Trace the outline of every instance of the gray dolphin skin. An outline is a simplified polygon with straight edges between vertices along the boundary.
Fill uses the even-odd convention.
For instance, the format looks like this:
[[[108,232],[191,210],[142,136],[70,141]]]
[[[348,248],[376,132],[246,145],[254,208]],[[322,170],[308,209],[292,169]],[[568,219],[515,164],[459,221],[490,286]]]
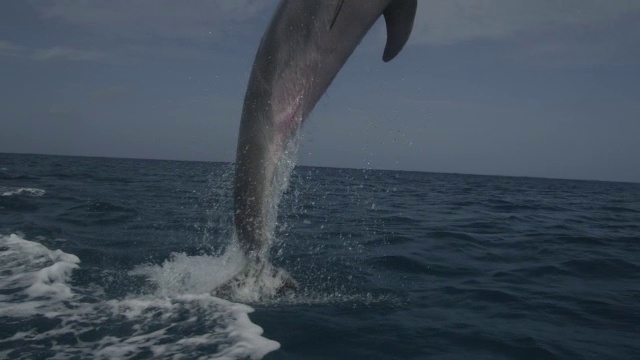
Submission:
[[[280,191],[277,179],[280,163],[293,142],[304,120],[324,93],[361,40],[380,16],[384,16],[387,28],[387,41],[383,56],[385,62],[394,58],[406,43],[412,30],[417,4],[417,0],[334,0],[284,0],[279,5],[262,39],[255,58],[244,101],[237,150],[234,190],[234,220],[237,238],[242,249],[250,261],[259,262],[266,258],[275,219],[278,199],[273,200],[273,193]]]

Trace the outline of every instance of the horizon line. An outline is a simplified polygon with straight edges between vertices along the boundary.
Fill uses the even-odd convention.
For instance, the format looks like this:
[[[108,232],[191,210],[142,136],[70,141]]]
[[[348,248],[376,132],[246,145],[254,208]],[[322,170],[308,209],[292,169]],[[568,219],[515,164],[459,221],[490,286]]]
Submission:
[[[558,178],[538,176],[524,175],[485,174],[469,173],[432,171],[418,170],[395,169],[375,168],[357,168],[337,166],[315,165],[302,164],[296,163],[295,167],[323,168],[330,169],[359,170],[370,171],[401,172],[455,175],[473,176],[496,177],[524,178],[548,180],[580,181],[603,182],[633,184],[640,184],[640,180],[636,181],[626,180],[578,179],[580,178]],[[211,160],[196,160],[174,159],[151,158],[135,157],[124,157],[97,155],[80,155],[58,154],[32,153],[28,152],[0,152],[0,154],[15,155],[42,156],[73,157],[88,158],[111,159],[132,160],[155,161],[195,162],[208,163],[214,163],[235,164],[235,161]]]

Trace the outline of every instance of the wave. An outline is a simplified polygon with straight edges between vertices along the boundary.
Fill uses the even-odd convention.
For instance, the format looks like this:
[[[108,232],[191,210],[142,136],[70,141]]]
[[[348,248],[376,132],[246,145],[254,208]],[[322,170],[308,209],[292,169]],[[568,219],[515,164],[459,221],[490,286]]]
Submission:
[[[144,294],[129,294],[123,298],[109,299],[103,288],[93,283],[81,285],[72,281],[73,273],[80,269],[81,260],[77,256],[58,250],[51,250],[41,244],[13,234],[8,236],[0,235],[0,317],[4,325],[0,342],[0,358],[30,359],[36,350],[40,357],[119,358],[127,359],[140,357],[175,358],[188,353],[190,357],[231,359],[240,358],[258,359],[279,348],[280,344],[261,336],[263,329],[250,321],[248,314],[253,311],[252,307],[214,297],[200,287],[201,283],[179,281],[172,283],[169,274],[180,271],[181,259],[176,260],[159,273],[147,272],[156,283],[157,291]],[[198,258],[189,260],[197,263]]]
[[[6,168],[2,168],[1,170],[0,168],[0,179],[5,180],[33,180],[38,179],[37,177],[26,175],[13,175],[6,172],[4,171],[8,170]]]
[[[104,226],[125,223],[138,217],[140,213],[136,209],[129,207],[117,205],[104,201],[94,201],[79,205],[75,205],[56,215],[56,219],[62,222],[82,226],[92,226],[99,225]]]
[[[23,195],[28,196],[39,197],[43,196],[46,192],[45,190],[34,188],[12,188],[0,187],[0,192],[2,192],[0,196],[6,196]]]

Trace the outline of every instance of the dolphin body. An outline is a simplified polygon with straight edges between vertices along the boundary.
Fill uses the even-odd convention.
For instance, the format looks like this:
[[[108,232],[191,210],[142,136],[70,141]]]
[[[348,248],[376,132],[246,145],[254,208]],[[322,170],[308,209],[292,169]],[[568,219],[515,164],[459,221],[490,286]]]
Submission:
[[[265,262],[272,238],[279,198],[286,186],[286,180],[293,166],[283,166],[282,161],[291,161],[290,152],[295,152],[296,135],[306,117],[310,113],[361,40],[380,16],[384,16],[387,29],[387,40],[383,55],[383,61],[387,62],[395,57],[406,43],[412,30],[417,4],[416,0],[284,0],[279,5],[262,39],[256,55],[244,100],[237,150],[234,190],[234,221],[237,239],[250,264]]]

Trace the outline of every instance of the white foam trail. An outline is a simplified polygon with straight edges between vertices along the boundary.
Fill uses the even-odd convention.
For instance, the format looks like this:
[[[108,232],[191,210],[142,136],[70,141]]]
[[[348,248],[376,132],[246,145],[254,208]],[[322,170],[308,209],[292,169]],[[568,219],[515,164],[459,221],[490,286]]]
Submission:
[[[156,358],[176,358],[195,350],[217,347],[216,351],[203,356],[203,358],[219,359],[223,358],[234,359],[243,358],[258,359],[280,347],[279,343],[262,337],[262,328],[252,323],[247,315],[254,310],[246,305],[229,302],[204,293],[198,295],[180,295],[162,298],[140,298],[108,301],[108,303],[114,316],[124,316],[128,323],[141,324],[134,326],[134,333],[125,339],[109,339],[103,343],[97,355],[108,358],[122,358],[131,353],[138,353],[140,349],[150,349]],[[214,327],[195,334],[174,334],[176,329],[198,326],[202,323],[215,323]],[[164,325],[159,329],[149,332],[149,328],[157,328],[157,325]],[[190,314],[185,317],[181,314],[185,312]]]
[[[74,269],[78,268],[80,261],[75,255],[65,253],[59,250],[53,251],[38,243],[25,240],[14,234],[7,236],[0,236],[0,246],[3,250],[0,254],[2,264],[0,268],[0,288],[22,290],[22,291],[8,295],[0,295],[0,316],[11,315],[30,314],[36,312],[45,304],[54,305],[73,296],[73,292],[66,282]],[[27,295],[27,299],[22,299],[23,295]]]
[[[279,343],[262,337],[263,329],[250,321],[248,314],[254,311],[251,307],[217,298],[209,294],[211,287],[233,275],[236,267],[242,265],[231,252],[224,257],[189,257],[180,253],[160,266],[142,266],[132,272],[134,276],[144,274],[156,287],[156,294],[130,295],[123,299],[106,299],[103,290],[95,285],[73,286],[68,282],[80,262],[77,256],[57,250],[51,250],[40,244],[13,234],[8,236],[0,236],[0,315],[3,319],[3,333],[11,335],[0,340],[0,358],[29,359],[35,356],[28,349],[40,349],[38,354],[47,357],[42,349],[47,349],[54,358],[95,358],[99,359],[149,357],[159,358],[246,359],[258,359],[280,347]]]
[[[3,193],[0,196],[4,196],[25,195],[29,196],[38,197],[43,196],[46,192],[45,190],[34,188],[2,188]]]

